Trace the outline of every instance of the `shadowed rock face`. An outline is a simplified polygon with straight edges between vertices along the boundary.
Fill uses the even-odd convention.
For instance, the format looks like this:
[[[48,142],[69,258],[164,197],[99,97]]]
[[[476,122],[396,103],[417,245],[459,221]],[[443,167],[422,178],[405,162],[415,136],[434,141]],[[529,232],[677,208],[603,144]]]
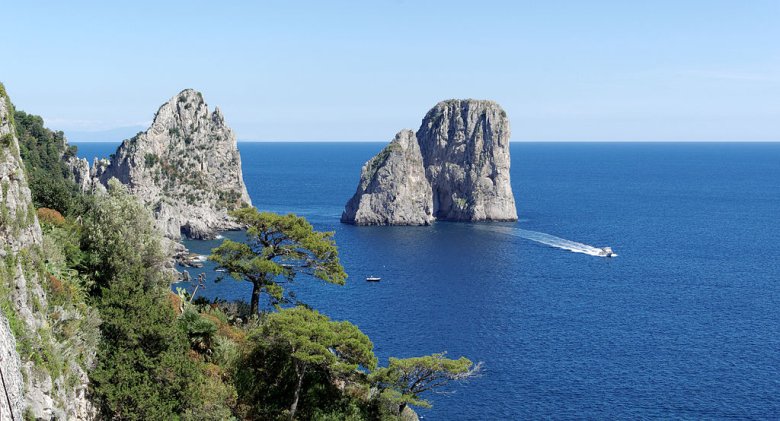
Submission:
[[[430,223],[433,219],[456,221],[513,221],[518,219],[510,183],[510,162],[509,149],[510,127],[505,111],[495,102],[475,100],[447,100],[439,103],[427,113],[416,135],[407,130],[401,132],[391,144],[363,167],[360,184],[355,195],[346,205],[341,221],[358,225],[420,225]],[[409,153],[388,152],[399,140],[400,135],[407,144],[413,141],[418,145],[409,149]],[[420,173],[424,174],[424,181],[418,177]]]
[[[399,132],[387,147],[363,166],[357,192],[347,204],[341,220],[346,223],[365,225],[427,225],[433,222],[431,187],[426,178],[419,146],[415,134],[410,129]]]
[[[142,200],[154,213],[158,226],[168,238],[179,239],[182,235],[197,239],[213,238],[217,231],[240,228],[228,217],[227,212],[251,202],[243,181],[240,158],[234,133],[227,125],[218,107],[211,114],[200,92],[189,89],[181,92],[160,107],[150,128],[134,137],[124,141],[109,164],[97,162],[93,165],[90,176],[104,186],[113,176],[125,184],[133,194]]]

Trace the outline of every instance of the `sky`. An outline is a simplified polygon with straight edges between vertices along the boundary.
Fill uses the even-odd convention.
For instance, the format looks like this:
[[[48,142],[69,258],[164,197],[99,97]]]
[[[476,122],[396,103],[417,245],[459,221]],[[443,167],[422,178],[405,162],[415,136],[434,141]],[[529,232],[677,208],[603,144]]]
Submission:
[[[503,105],[512,123],[512,141],[780,141],[780,0],[575,1],[424,1],[397,0],[327,1],[70,1],[0,0],[0,31],[4,40],[0,53],[0,76],[17,108],[43,116],[50,128],[66,131],[72,141],[90,137],[88,132],[105,131],[107,137],[133,133],[148,125],[159,106],[184,88],[201,90],[210,107],[219,105],[240,140],[291,141],[301,140],[386,141],[403,128],[417,129],[425,112],[441,100],[451,98],[492,99]]]

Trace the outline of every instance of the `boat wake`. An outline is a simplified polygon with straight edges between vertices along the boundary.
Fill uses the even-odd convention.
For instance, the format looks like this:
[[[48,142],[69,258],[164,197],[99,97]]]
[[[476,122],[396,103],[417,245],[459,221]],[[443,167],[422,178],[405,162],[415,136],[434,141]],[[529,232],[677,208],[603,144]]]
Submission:
[[[517,228],[503,227],[491,227],[490,229],[494,231],[522,238],[552,247],[566,250],[572,252],[585,254],[600,257],[613,257],[618,255],[613,253],[609,256],[605,255],[605,249],[561,238],[545,233]]]

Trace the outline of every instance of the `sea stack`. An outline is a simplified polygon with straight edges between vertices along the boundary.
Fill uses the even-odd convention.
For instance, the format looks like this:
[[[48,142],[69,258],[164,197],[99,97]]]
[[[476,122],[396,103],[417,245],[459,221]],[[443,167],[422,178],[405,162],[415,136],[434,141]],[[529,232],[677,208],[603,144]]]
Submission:
[[[416,135],[409,130],[402,131],[392,143],[364,166],[357,191],[346,205],[341,221],[357,225],[424,225],[436,220],[461,221],[516,221],[517,214],[510,182],[510,158],[509,149],[510,127],[506,112],[494,101],[470,100],[449,100],[440,102],[427,113]],[[402,150],[400,144],[417,143]]]
[[[387,147],[363,166],[357,192],[347,204],[342,218],[343,222],[364,225],[428,225],[434,221],[431,185],[426,178],[422,155],[415,133],[410,130],[401,130]]]
[[[152,210],[158,225],[166,237],[177,240],[184,236],[195,239],[213,238],[220,231],[241,228],[227,215],[229,211],[251,203],[242,175],[241,163],[236,138],[218,107],[210,113],[201,93],[188,88],[172,98],[159,108],[149,129],[123,142],[110,161],[96,161],[89,176],[105,186],[110,179],[115,177]]]

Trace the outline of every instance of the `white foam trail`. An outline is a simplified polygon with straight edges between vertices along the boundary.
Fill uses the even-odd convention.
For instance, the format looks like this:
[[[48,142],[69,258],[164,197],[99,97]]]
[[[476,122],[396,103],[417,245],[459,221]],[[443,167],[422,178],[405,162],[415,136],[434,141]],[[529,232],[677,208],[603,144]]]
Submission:
[[[549,234],[517,228],[503,227],[494,226],[488,229],[509,235],[516,236],[553,247],[562,249],[577,253],[581,253],[599,257],[603,257],[603,250],[600,248],[554,236]]]

